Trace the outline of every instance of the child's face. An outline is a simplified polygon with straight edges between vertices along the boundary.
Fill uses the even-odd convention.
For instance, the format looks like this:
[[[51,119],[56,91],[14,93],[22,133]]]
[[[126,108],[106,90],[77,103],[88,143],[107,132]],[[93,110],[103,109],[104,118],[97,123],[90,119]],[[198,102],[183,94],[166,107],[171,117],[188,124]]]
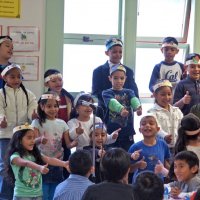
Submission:
[[[60,77],[56,77],[54,78],[51,80],[50,80],[46,83],[45,84],[46,87],[50,88],[50,90],[51,90],[59,94],[60,94],[61,91],[63,86],[63,79]]]
[[[96,129],[95,130],[95,135],[94,136],[95,144],[97,147],[101,147],[105,144],[107,137],[107,133],[105,133],[105,132],[102,128],[98,128]]]
[[[166,62],[169,63],[173,62],[174,60],[175,55],[180,51],[176,48],[172,47],[163,47],[161,50],[164,55],[165,59]]]
[[[159,130],[161,128],[159,128],[155,119],[153,116],[147,116],[145,117],[144,117],[141,119],[139,131],[143,134],[144,137],[153,137],[151,136],[155,137],[155,136]]]
[[[11,58],[13,54],[13,43],[9,40],[7,40],[3,42],[0,44],[0,57],[7,60]]]
[[[122,90],[125,82],[126,80],[126,76],[124,71],[118,70],[114,72],[110,75],[112,76],[109,76],[109,79],[112,85],[112,88],[115,90]]]
[[[22,139],[22,144],[24,148],[28,151],[34,150],[33,149],[35,142],[35,135],[33,130],[28,130]]]
[[[105,53],[109,58],[110,61],[114,64],[116,64],[120,63],[122,56],[122,47],[120,46],[113,46],[112,48],[105,52]]]
[[[168,109],[170,102],[171,104],[172,96],[172,91],[170,87],[167,87],[165,86],[158,89],[160,90],[155,93],[154,92],[154,96],[158,105],[166,109]]]
[[[22,81],[22,77],[21,72],[18,68],[14,68],[10,70],[9,70],[5,76],[3,78],[5,82],[6,82],[8,86],[14,89],[15,89],[19,88]]]
[[[54,120],[56,117],[58,113],[59,108],[58,105],[57,101],[54,99],[48,99],[46,103],[47,104],[41,105],[41,109],[44,111],[47,116],[47,119]]]
[[[187,70],[190,78],[194,80],[199,80],[200,78],[200,64],[191,64],[187,66]]]
[[[174,163],[174,172],[176,176],[178,181],[183,181],[185,182],[189,180],[193,177],[194,177],[195,173],[198,171],[198,167],[197,165],[192,167],[191,169],[189,165],[185,160],[175,160]]]
[[[91,107],[83,105],[78,105],[76,109],[79,115],[79,118],[89,118],[93,111],[93,109]],[[92,101],[88,101],[91,102],[92,104]]]

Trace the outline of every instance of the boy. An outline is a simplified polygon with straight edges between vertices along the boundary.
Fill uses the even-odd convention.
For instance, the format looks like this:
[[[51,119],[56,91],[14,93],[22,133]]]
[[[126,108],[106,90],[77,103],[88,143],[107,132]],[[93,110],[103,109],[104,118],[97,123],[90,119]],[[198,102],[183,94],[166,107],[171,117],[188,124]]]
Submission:
[[[69,172],[71,173],[69,177],[64,181],[57,186],[55,192],[54,196],[54,200],[64,200],[66,199],[71,200],[75,199],[77,200],[81,200],[82,196],[84,192],[87,188],[88,186],[93,184],[88,178],[93,171],[94,169],[92,165],[92,160],[90,154],[87,150],[77,150],[77,151],[70,155],[69,160],[68,167],[67,167]]]
[[[134,183],[136,178],[138,174],[144,171],[149,171],[154,172],[157,174],[161,175],[161,179],[162,178],[168,174],[168,170],[163,167],[163,165],[167,168],[169,168],[169,163],[168,161],[170,157],[170,154],[169,149],[165,141],[156,137],[157,133],[158,132],[160,128],[158,126],[156,119],[153,115],[149,114],[141,118],[139,131],[143,134],[143,140],[136,143],[131,146],[129,150],[130,153],[140,150],[140,155],[136,163],[134,163],[134,169],[136,169],[135,173],[134,174],[132,182]],[[143,163],[146,162],[146,167],[141,168],[141,164]]]
[[[151,172],[144,172],[139,175],[138,176],[134,185],[135,195],[134,200],[151,200],[153,196],[153,198],[155,200],[163,200],[164,186],[164,185],[161,179],[155,174]]]
[[[131,111],[132,108],[139,116],[141,113],[141,105],[139,100],[135,95],[134,91],[129,89],[123,88],[126,80],[126,70],[124,66],[120,64],[116,64],[118,65],[113,65],[110,69],[110,74],[109,79],[112,85],[112,88],[102,91],[102,95],[106,108],[105,125],[106,123],[108,133],[110,134],[114,131],[120,128],[122,128],[121,129],[120,133],[116,142],[112,144],[112,146],[119,147],[124,148],[122,149],[128,150],[129,148],[133,143],[133,136],[134,132],[133,125],[133,115]]]
[[[97,116],[98,116],[103,120],[104,120],[105,108],[104,102],[102,96],[102,91],[108,89],[112,87],[110,82],[108,78],[110,69],[113,65],[120,64],[121,62],[122,55],[123,51],[123,44],[121,40],[117,38],[111,38],[107,40],[105,45],[106,49],[105,53],[108,57],[108,61],[104,64],[94,69],[93,73],[92,82],[92,94],[97,97],[98,101],[98,104],[101,109],[97,109]],[[124,66],[126,70],[127,74],[127,76],[124,87],[130,89],[132,89],[135,93],[135,94],[139,99],[139,95],[137,86],[134,79],[134,75],[132,70],[126,66]]]
[[[200,178],[197,176],[199,168],[199,160],[197,156],[194,152],[190,151],[182,151],[177,154],[176,155],[174,159],[174,172],[176,176],[177,179],[178,180],[168,184],[169,187],[171,187],[170,195],[174,198],[181,198],[192,195],[193,192],[200,188]]]
[[[178,54],[179,51],[178,46],[178,41],[173,37],[167,37],[163,39],[161,50],[164,56],[164,61],[162,61],[158,64],[155,65],[150,79],[149,86],[150,91],[153,92],[153,85],[160,79],[166,79],[170,81],[172,83],[173,87],[174,88],[178,81],[179,82],[182,78],[182,76],[184,72],[184,65],[181,63],[174,60],[175,55]]]
[[[134,199],[134,195],[133,186],[127,184],[128,180],[128,175],[130,168],[130,157],[127,153],[127,152],[120,148],[114,148],[109,150],[108,150],[103,157],[101,163],[101,168],[106,181],[95,185],[89,186],[87,190],[85,192],[83,196],[82,200],[122,200],[122,199],[127,200],[132,200]]]
[[[12,38],[8,36],[0,36],[0,73],[1,73],[3,69],[7,66],[11,64],[9,61],[10,57],[11,58],[13,54],[13,47]],[[3,80],[1,76],[0,77],[0,88],[4,87],[3,86]]]
[[[200,76],[200,55],[195,53],[194,53],[187,55],[185,66],[186,64],[188,75],[186,78],[186,79],[180,81],[177,85],[174,92],[174,97],[173,101],[174,105],[175,106],[179,107],[183,113],[185,115],[189,113],[192,106],[198,104],[200,101],[200,84],[199,80]]]

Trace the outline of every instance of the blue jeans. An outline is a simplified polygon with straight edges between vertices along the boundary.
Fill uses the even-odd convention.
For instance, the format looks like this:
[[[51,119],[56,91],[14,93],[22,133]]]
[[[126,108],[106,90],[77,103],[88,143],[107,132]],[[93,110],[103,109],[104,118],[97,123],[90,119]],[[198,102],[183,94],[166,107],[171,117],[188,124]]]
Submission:
[[[42,197],[15,197],[14,195],[13,200],[42,200]]]
[[[54,194],[56,187],[59,183],[44,183],[42,184],[43,194],[43,200],[53,200]]]
[[[5,179],[5,168],[4,163],[5,155],[10,139],[0,139],[0,199],[3,199],[10,200],[14,197],[13,196],[14,187],[8,183]]]

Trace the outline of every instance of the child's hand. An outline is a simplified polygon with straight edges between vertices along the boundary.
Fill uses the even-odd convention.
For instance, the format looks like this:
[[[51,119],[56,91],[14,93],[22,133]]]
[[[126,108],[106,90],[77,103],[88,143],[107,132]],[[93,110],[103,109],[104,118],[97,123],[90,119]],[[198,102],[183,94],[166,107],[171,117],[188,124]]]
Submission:
[[[147,166],[147,162],[145,161],[145,157],[144,157],[139,161],[138,162],[138,168],[141,169],[145,169]]]
[[[140,152],[143,150],[141,149],[139,150],[138,150],[134,152],[131,154],[131,158],[134,160],[137,160],[140,156]]]
[[[120,113],[121,116],[123,117],[127,117],[129,113],[127,109],[126,108],[122,108],[121,112]]]
[[[43,165],[40,166],[40,170],[39,171],[43,174],[47,174],[49,172],[48,165],[47,163],[46,165],[41,166]]]
[[[106,153],[104,149],[102,147],[98,152],[98,156],[101,157],[103,157],[105,154]]]
[[[167,143],[168,144],[170,144],[172,141],[172,134],[169,134],[165,136],[164,139]]]
[[[2,121],[0,123],[0,127],[2,128],[6,128],[7,126],[7,121],[5,116],[4,116]]]
[[[142,107],[141,106],[136,110],[137,116],[138,116],[142,115]]]
[[[76,137],[70,144],[70,149],[77,146],[78,144],[78,137]]]
[[[167,176],[169,171],[164,167],[163,163],[159,160],[158,159],[158,164],[156,164],[154,171],[155,174],[161,174],[165,176],[166,177]]]
[[[32,120],[37,119],[38,118],[38,114],[36,113],[35,108],[32,114]]]
[[[170,196],[174,198],[178,197],[181,192],[181,190],[177,187],[171,187]]]
[[[79,125],[76,129],[76,133],[79,135],[83,134],[84,132],[84,128],[83,130],[80,122],[79,121]]]
[[[191,96],[189,95],[189,91],[186,91],[186,93],[182,99],[183,103],[186,104],[190,104],[191,100]]]
[[[119,132],[120,130],[121,132],[121,128],[120,128],[116,130],[110,135],[112,135],[112,139],[114,139],[114,140],[118,138]]]
[[[39,138],[41,138],[40,142],[42,142],[40,143],[45,145],[47,143],[48,139],[45,137],[46,133],[44,132],[42,136]]]

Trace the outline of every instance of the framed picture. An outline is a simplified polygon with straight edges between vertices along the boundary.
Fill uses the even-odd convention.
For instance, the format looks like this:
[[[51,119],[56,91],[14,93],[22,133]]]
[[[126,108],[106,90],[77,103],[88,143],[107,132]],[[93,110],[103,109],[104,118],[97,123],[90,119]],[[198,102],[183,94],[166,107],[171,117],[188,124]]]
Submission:
[[[23,80],[26,81],[36,81],[38,80],[39,68],[39,56],[16,56],[14,54],[10,60],[10,62],[13,62],[19,65],[21,65],[20,66],[22,70]]]
[[[21,26],[8,26],[8,35],[13,39],[14,51],[22,52],[23,51],[39,51],[40,43],[39,29],[37,27]]]

